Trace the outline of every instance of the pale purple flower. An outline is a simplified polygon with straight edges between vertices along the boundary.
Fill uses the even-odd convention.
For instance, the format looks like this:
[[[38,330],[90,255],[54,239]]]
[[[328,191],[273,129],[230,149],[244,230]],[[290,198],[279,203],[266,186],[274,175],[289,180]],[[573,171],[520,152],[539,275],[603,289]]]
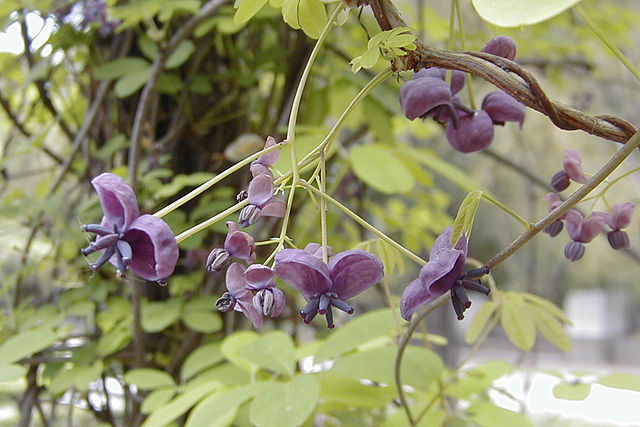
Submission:
[[[383,277],[383,264],[375,255],[363,250],[348,250],[333,256],[328,265],[319,257],[315,255],[319,253],[319,249],[315,246],[307,245],[308,250],[294,249],[284,249],[276,254],[274,271],[278,277],[300,292],[309,303],[299,312],[305,323],[309,323],[317,314],[326,315],[328,328],[334,328],[332,306],[349,314],[353,313],[353,308],[348,305],[347,300],[378,283]]]
[[[247,268],[244,274],[247,289],[255,292],[252,301],[254,307],[265,316],[277,317],[281,314],[286,304],[284,293],[279,289],[276,288],[276,284],[274,280],[274,273],[272,269],[262,264],[253,264]]]
[[[564,226],[564,222],[562,221],[566,218],[566,213],[560,217],[544,229],[543,231],[553,237],[557,236],[562,230]],[[548,208],[549,212],[553,210],[563,202],[556,193],[550,192],[545,195],[545,198],[548,202]]]
[[[582,168],[580,153],[574,149],[567,149],[563,158],[563,170],[558,171],[552,178],[550,184],[554,191],[559,192],[565,190],[570,184],[571,179],[576,182],[584,184],[588,181],[588,177],[584,175]]]
[[[505,58],[511,60],[515,59],[516,53],[516,45],[515,41],[511,38],[507,36],[497,36],[487,42],[481,51]]]
[[[606,225],[610,227],[612,231],[608,232],[607,236],[610,244],[613,249],[619,249],[628,248],[630,244],[629,238],[627,233],[621,229],[630,225],[633,211],[635,207],[635,204],[631,202],[626,202],[613,205],[610,213],[606,212],[595,212],[592,214],[602,217]]]
[[[473,270],[465,274],[463,271],[467,257],[468,245],[467,239],[464,235],[459,238],[455,246],[450,245],[452,227],[447,227],[436,239],[430,252],[429,261],[421,270],[418,278],[409,284],[402,294],[400,305],[401,315],[407,322],[418,309],[432,300],[450,291],[453,306],[459,320],[463,319],[463,311],[470,307],[471,303],[466,294],[465,289],[477,291],[489,294],[489,289],[485,287],[477,280],[471,280],[487,273],[486,269]]]
[[[582,257],[584,253],[584,243],[588,243],[594,239],[602,229],[604,225],[604,220],[601,216],[593,214],[586,220],[581,213],[573,209],[567,211],[565,220],[567,231],[572,241],[565,246],[565,257],[571,261],[576,261]]]
[[[467,153],[484,150],[491,144],[494,134],[493,121],[487,112],[481,111],[470,113],[463,111],[457,111],[458,125],[452,120],[447,123],[446,132],[447,139],[452,147],[460,152]]]
[[[146,280],[162,281],[173,273],[179,254],[178,246],[174,234],[168,225],[161,219],[148,214],[140,215],[136,197],[131,187],[119,176],[109,173],[103,173],[91,181],[98,195],[104,215],[100,224],[83,225],[83,230],[97,235],[96,240],[81,251],[85,255],[98,251],[103,253],[96,262],[90,264],[91,269],[95,271],[108,261],[117,267],[119,276],[124,278],[126,269],[130,269]]]
[[[481,108],[488,113],[495,125],[504,125],[506,121],[516,122],[519,124],[519,128],[522,129],[523,124],[525,117],[525,106],[519,102],[514,98],[505,92],[501,91],[495,91],[486,95],[483,100]]]
[[[256,256],[255,250],[256,248],[254,238],[245,232],[239,231],[237,225],[229,220],[226,224],[228,228],[228,232],[224,244],[224,248],[216,248],[211,251],[206,262],[206,267],[208,271],[220,271],[228,265],[231,256],[245,261],[249,264],[254,263]]]
[[[245,269],[240,263],[232,263],[227,270],[225,283],[227,290],[216,302],[217,309],[222,312],[227,312],[233,310],[241,312],[252,322],[253,326],[257,329],[261,326],[263,321],[262,314],[253,304],[253,296],[251,292],[247,287],[247,283],[245,279]]]
[[[275,150],[261,156],[257,159],[252,162],[250,168],[253,177],[263,174],[267,174],[273,176],[269,168],[271,166],[278,160],[280,153],[280,149]],[[269,148],[277,144],[276,140],[272,137],[268,135],[264,148],[265,149]]]

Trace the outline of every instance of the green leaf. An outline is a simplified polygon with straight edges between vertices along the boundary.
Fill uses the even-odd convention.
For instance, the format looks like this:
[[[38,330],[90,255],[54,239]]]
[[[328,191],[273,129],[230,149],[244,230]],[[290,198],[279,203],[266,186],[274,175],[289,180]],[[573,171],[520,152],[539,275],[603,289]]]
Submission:
[[[98,67],[95,72],[95,77],[100,80],[108,80],[121,77],[137,71],[150,69],[150,65],[149,62],[141,58],[135,57],[126,57],[124,58],[119,58],[104,64]]]
[[[235,5],[237,9],[233,19],[234,23],[239,24],[245,23],[249,20],[262,9],[267,2],[267,0],[237,0]]]
[[[182,301],[183,300],[176,298],[165,301],[157,302],[151,302],[143,301],[141,312],[141,324],[144,331],[149,332],[158,332],[163,330],[170,325],[176,322],[181,315]]]
[[[52,380],[48,388],[49,392],[55,395],[59,395],[73,388],[81,392],[87,392],[90,383],[98,379],[102,373],[104,368],[102,360],[98,360],[91,365],[77,365],[70,368],[59,371]]]
[[[259,335],[253,331],[239,331],[228,336],[222,341],[221,350],[224,355],[229,361],[238,366],[253,374],[258,371],[259,365],[251,361],[239,354],[239,350],[243,347],[259,339]]]
[[[118,79],[114,87],[116,95],[121,98],[129,96],[138,91],[141,87],[145,85],[151,74],[151,65],[147,63],[145,67],[134,69]]]
[[[166,404],[151,413],[142,425],[142,427],[163,427],[168,425],[186,412],[206,396],[221,387],[221,383],[216,381],[210,382],[186,389],[184,393],[181,394]]]
[[[532,427],[531,422],[527,419],[525,415],[508,410],[494,405],[490,403],[480,401],[476,401],[465,411],[468,417],[480,427],[493,427],[498,426],[521,427]]]
[[[284,0],[282,4],[281,11],[283,18],[284,22],[294,29],[299,29],[300,27],[298,13],[299,4],[300,0]]]
[[[534,345],[536,337],[536,331],[533,317],[525,304],[512,298],[507,300],[502,304],[501,311],[501,324],[509,339],[515,346],[524,351],[529,351]]]
[[[292,376],[295,368],[295,350],[293,341],[289,335],[282,331],[275,330],[265,333],[261,337],[238,349],[237,354],[243,357],[259,366],[283,375]]]
[[[184,188],[194,186],[198,186],[213,178],[215,174],[204,172],[196,172],[191,174],[176,174],[172,179],[170,183],[164,184],[154,193],[153,198],[158,200],[173,196]]]
[[[126,346],[132,339],[130,327],[130,323],[122,322],[121,324],[99,338],[96,351],[98,355],[103,357],[113,353]]]
[[[203,333],[211,333],[216,332],[222,329],[222,321],[219,315],[216,313],[208,311],[197,311],[193,312],[189,312],[184,314],[182,318],[183,322],[191,329]]]
[[[260,427],[293,427],[301,425],[311,414],[318,400],[320,388],[316,377],[312,374],[301,374],[294,377],[290,382],[273,384],[255,397],[250,406],[249,417],[252,423]]]
[[[568,335],[561,322],[552,314],[541,306],[534,304],[528,304],[528,308],[533,317],[537,329],[545,339],[562,351],[567,352],[571,350],[572,344]]]
[[[415,182],[413,176],[407,169],[403,162],[398,158],[392,150],[382,145],[376,144],[355,145],[350,151],[350,161],[355,174],[363,181],[375,189],[381,192],[390,194],[401,193],[407,193],[413,189]]]
[[[141,413],[147,414],[151,412],[165,404],[171,400],[176,393],[176,389],[173,387],[161,387],[154,390],[147,395],[143,402],[141,406]]]
[[[451,234],[451,245],[454,246],[457,244],[459,237],[465,235],[469,240],[472,230],[474,221],[478,206],[482,198],[483,193],[479,190],[476,190],[469,193],[462,202],[458,210],[458,212],[453,224],[453,228]]]
[[[147,59],[153,62],[156,58],[158,54],[158,45],[145,34],[141,34],[138,38],[137,44],[140,49]]]
[[[199,347],[189,354],[189,355],[185,360],[181,368],[180,377],[182,381],[186,381],[205,369],[215,365],[224,360],[224,356],[221,351],[219,343],[209,343],[211,344],[206,344]]]
[[[590,392],[591,388],[591,384],[579,383],[571,384],[565,383],[561,383],[555,386],[554,386],[552,390],[554,397],[561,399],[579,401],[583,400],[587,398]]]
[[[321,406],[319,411],[351,410],[354,408],[363,408],[370,409],[382,407],[389,403],[396,395],[395,388],[390,386],[375,386],[362,384],[359,380],[335,374],[330,371],[320,376],[320,384],[321,388],[320,395]]]
[[[125,382],[135,385],[140,389],[149,390],[165,386],[174,386],[175,384],[171,376],[167,372],[148,368],[132,369],[123,375]]]
[[[494,301],[487,301],[480,307],[474,316],[466,332],[465,340],[469,345],[475,342],[498,307],[498,304]]]
[[[190,40],[184,40],[178,45],[174,51],[169,57],[166,62],[164,68],[169,69],[176,68],[183,64],[193,53],[196,49],[194,43]]]
[[[568,318],[562,309],[550,301],[533,294],[527,293],[521,293],[522,297],[527,301],[538,305],[542,308],[548,311],[563,322],[568,324],[572,324],[571,320]]]
[[[386,335],[395,330],[395,321],[391,309],[386,308],[369,312],[359,316],[331,334],[321,346],[315,355],[314,362],[321,362],[327,359],[333,358],[356,348],[360,345],[379,337]]]
[[[0,364],[8,364],[30,356],[38,352],[47,348],[57,340],[57,337],[53,330],[47,327],[42,327],[21,332],[11,337],[4,342],[0,348]]]
[[[490,361],[468,370],[455,382],[446,388],[446,395],[457,398],[466,399],[472,395],[477,393],[481,393],[487,390],[493,383],[497,379],[513,371],[514,367],[506,362],[500,361]]]
[[[559,14],[578,3],[581,0],[537,0],[533,1],[529,0],[472,0],[473,6],[482,19],[497,26],[504,27],[516,27],[535,24],[545,21]]]
[[[15,380],[22,377],[27,373],[26,368],[20,365],[11,364],[9,365],[0,366],[0,383],[6,382]]]
[[[640,391],[640,377],[638,374],[626,373],[615,373],[599,378],[597,381],[599,384],[610,387],[621,389],[631,390],[636,391]]]

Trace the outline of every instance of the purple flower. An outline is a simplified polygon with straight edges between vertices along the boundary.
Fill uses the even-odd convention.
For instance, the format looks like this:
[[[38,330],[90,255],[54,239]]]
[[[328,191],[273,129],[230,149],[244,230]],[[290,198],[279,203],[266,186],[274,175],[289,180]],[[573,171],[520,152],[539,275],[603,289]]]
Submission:
[[[626,232],[620,229],[625,228],[631,223],[631,217],[636,204],[628,202],[612,205],[610,213],[606,212],[594,212],[593,215],[597,215],[603,218],[605,224],[609,226],[612,231],[608,232],[607,236],[610,244],[613,249],[619,249],[628,248],[630,244],[629,238]]]
[[[407,82],[400,88],[399,98],[400,104],[406,116],[409,120],[413,120],[419,117],[425,117],[437,107],[442,106],[452,108],[450,103],[452,97],[452,93],[449,87],[444,80],[438,77],[418,77],[419,72],[414,79]]]
[[[252,162],[250,168],[253,177],[263,174],[267,174],[273,176],[269,168],[271,166],[278,160],[281,151],[277,149],[261,156],[257,159]],[[276,140],[272,137],[268,135],[264,148],[265,149],[269,148],[277,144]]]
[[[515,41],[511,38],[507,36],[497,36],[487,42],[485,46],[482,49],[482,51],[488,53],[505,58],[511,60],[515,59],[516,53],[516,45]]]
[[[247,283],[245,279],[245,269],[240,263],[232,263],[229,267],[226,273],[226,278],[225,283],[227,290],[216,302],[217,309],[222,312],[227,312],[233,310],[241,312],[252,322],[254,328],[258,329],[262,324],[263,320],[261,312],[253,306],[253,295],[247,287]]]
[[[206,262],[206,267],[208,271],[219,271],[228,266],[231,256],[245,261],[249,264],[253,263],[256,257],[255,248],[256,248],[254,238],[245,232],[239,231],[237,225],[229,220],[226,224],[228,228],[228,232],[224,244],[224,248],[216,248],[211,251]]]
[[[278,317],[282,312],[286,303],[284,294],[281,290],[276,288],[276,284],[274,280],[274,273],[272,269],[266,266],[259,264],[253,264],[246,269],[244,276],[247,285],[246,288],[251,291],[255,291],[252,301],[254,307],[265,316]]]
[[[573,209],[567,211],[565,220],[567,231],[572,241],[565,246],[565,256],[572,262],[581,258],[584,253],[584,244],[593,240],[602,229],[604,224],[604,219],[599,215],[592,214],[586,221],[581,213]]]
[[[491,144],[494,134],[493,121],[487,112],[483,111],[478,111],[473,113],[469,113],[462,111],[457,111],[458,123],[458,127],[452,120],[447,123],[446,132],[447,139],[452,147],[460,152],[467,153],[484,150]]]
[[[502,91],[495,91],[486,95],[483,100],[481,108],[488,113],[495,125],[504,125],[506,121],[518,122],[521,130],[525,117],[525,107],[513,97]]]
[[[97,234],[96,240],[81,251],[85,255],[98,251],[103,253],[95,263],[89,265],[94,272],[108,261],[117,266],[119,277],[124,277],[127,267],[144,279],[161,281],[173,273],[179,254],[177,243],[170,227],[161,219],[148,214],[140,215],[136,197],[131,187],[119,176],[109,173],[103,173],[91,181],[98,195],[104,215],[100,224],[83,225],[83,230]]]
[[[571,180],[583,184],[588,181],[588,177],[584,175],[581,163],[581,157],[579,152],[574,149],[567,149],[563,158],[563,170],[557,172],[551,179],[551,185],[554,190],[558,192],[565,190],[569,185]]]
[[[452,227],[448,227],[436,239],[430,252],[429,261],[421,270],[418,278],[409,284],[402,294],[400,305],[401,314],[404,319],[409,321],[414,313],[422,306],[434,299],[450,291],[453,306],[459,320],[463,319],[463,311],[472,305],[466,294],[465,289],[477,291],[489,294],[489,289],[483,286],[479,280],[472,280],[473,278],[486,274],[486,269],[473,270],[467,273],[463,273],[468,251],[468,243],[465,236],[460,237],[454,247],[450,244]]]
[[[437,78],[446,81],[447,70],[442,68],[434,67],[422,69],[414,74],[414,79],[426,77]],[[464,87],[465,81],[465,73],[461,71],[457,70],[452,70],[451,79],[451,83],[450,87],[452,94],[458,93]]]
[[[560,217],[544,229],[543,231],[553,237],[557,236],[562,230],[564,226],[564,222],[562,221],[566,218],[566,213]],[[548,202],[548,208],[549,212],[553,210],[563,202],[556,193],[550,192],[545,195],[545,198]]]
[[[281,279],[300,292],[309,303],[299,312],[305,323],[309,323],[317,314],[326,315],[328,328],[334,328],[332,307],[352,314],[354,309],[345,302],[350,298],[364,291],[379,282],[383,276],[383,264],[377,257],[370,253],[362,250],[350,250],[339,253],[332,258],[328,265],[319,257],[313,254],[321,254],[321,249],[308,244],[308,250],[292,249],[284,249],[275,256],[275,274]]]

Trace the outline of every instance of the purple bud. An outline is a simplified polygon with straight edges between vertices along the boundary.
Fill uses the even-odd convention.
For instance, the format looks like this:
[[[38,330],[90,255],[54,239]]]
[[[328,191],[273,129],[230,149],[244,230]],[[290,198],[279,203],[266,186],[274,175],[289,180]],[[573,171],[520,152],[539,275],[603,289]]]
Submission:
[[[543,231],[553,237],[557,236],[562,230],[564,226],[563,222],[560,220],[556,220],[544,229]]]
[[[557,192],[560,192],[564,190],[569,187],[570,183],[569,177],[564,170],[556,172],[552,178],[550,184],[553,190]]]
[[[229,292],[225,292],[216,302],[215,304],[217,308],[218,311],[223,312],[228,312],[232,310],[235,304],[235,300],[234,299]]]
[[[409,81],[402,86],[399,95],[400,104],[406,116],[409,120],[413,120],[426,114],[435,107],[447,103],[451,100],[452,94],[450,89],[446,83],[442,79],[431,77],[422,77]]]
[[[243,208],[240,212],[238,222],[239,225],[244,228],[254,224],[257,222],[260,216],[260,208],[254,205],[248,205]]]
[[[460,152],[467,153],[484,150],[491,144],[494,134],[493,121],[486,111],[479,111],[473,114],[458,112],[459,122],[459,126],[456,128],[451,120],[447,125],[446,132],[447,138],[452,147]]]
[[[414,79],[427,77],[438,78],[444,81],[446,81],[447,70],[442,68],[434,67],[422,69],[416,73],[415,72]],[[451,79],[451,83],[450,87],[452,94],[458,93],[464,87],[465,81],[465,73],[459,70],[452,70]]]
[[[630,246],[630,241],[628,235],[625,231],[619,230],[615,230],[607,233],[607,237],[610,244],[612,248],[616,250],[620,249],[629,248]]]
[[[564,254],[566,258],[573,262],[579,260],[583,255],[585,251],[585,246],[581,243],[576,241],[572,241],[567,244],[564,249]]]
[[[205,265],[207,270],[211,272],[216,272],[221,270],[228,266],[230,261],[230,255],[228,251],[224,249],[220,248],[215,248],[209,254]]]
[[[495,91],[486,95],[483,100],[481,109],[488,113],[495,124],[503,124],[508,121],[514,122],[518,122],[521,130],[525,117],[525,107],[513,97],[502,91]]]
[[[482,49],[482,51],[488,53],[505,58],[511,60],[515,59],[516,53],[516,45],[515,41],[511,38],[507,36],[498,36],[488,41],[486,45]]]

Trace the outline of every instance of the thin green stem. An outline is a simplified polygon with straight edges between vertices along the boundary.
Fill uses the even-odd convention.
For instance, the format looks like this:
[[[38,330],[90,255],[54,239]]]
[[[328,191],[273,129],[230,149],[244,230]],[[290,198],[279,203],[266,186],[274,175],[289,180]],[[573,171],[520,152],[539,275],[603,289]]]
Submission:
[[[421,266],[425,265],[426,261],[404,247],[370,224],[365,220],[335,199],[319,190],[305,181],[301,179],[299,184],[315,193],[333,205],[345,214],[353,219],[357,223],[374,234],[387,243]]]
[[[586,13],[580,5],[576,4],[573,8],[576,13],[581,17],[590,28],[603,43],[623,64],[633,75],[636,79],[640,80],[640,72],[620,50],[606,34],[606,33],[599,28],[595,23]]]
[[[627,177],[635,173],[640,171],[640,166],[633,169],[610,181],[607,184],[601,191],[594,195],[590,197],[583,199],[582,202],[590,201],[591,200],[600,198],[604,198],[604,196],[609,189],[618,182]]]
[[[322,252],[322,256],[324,263],[328,263],[328,241],[327,218],[327,203],[325,199],[321,197],[320,202],[320,211],[321,233]],[[326,170],[325,151],[320,152],[320,189],[323,194],[326,194]]]
[[[513,217],[521,223],[522,223],[526,230],[530,230],[532,226],[531,224],[515,212],[491,196],[483,192],[482,197],[493,204],[501,209]]]

